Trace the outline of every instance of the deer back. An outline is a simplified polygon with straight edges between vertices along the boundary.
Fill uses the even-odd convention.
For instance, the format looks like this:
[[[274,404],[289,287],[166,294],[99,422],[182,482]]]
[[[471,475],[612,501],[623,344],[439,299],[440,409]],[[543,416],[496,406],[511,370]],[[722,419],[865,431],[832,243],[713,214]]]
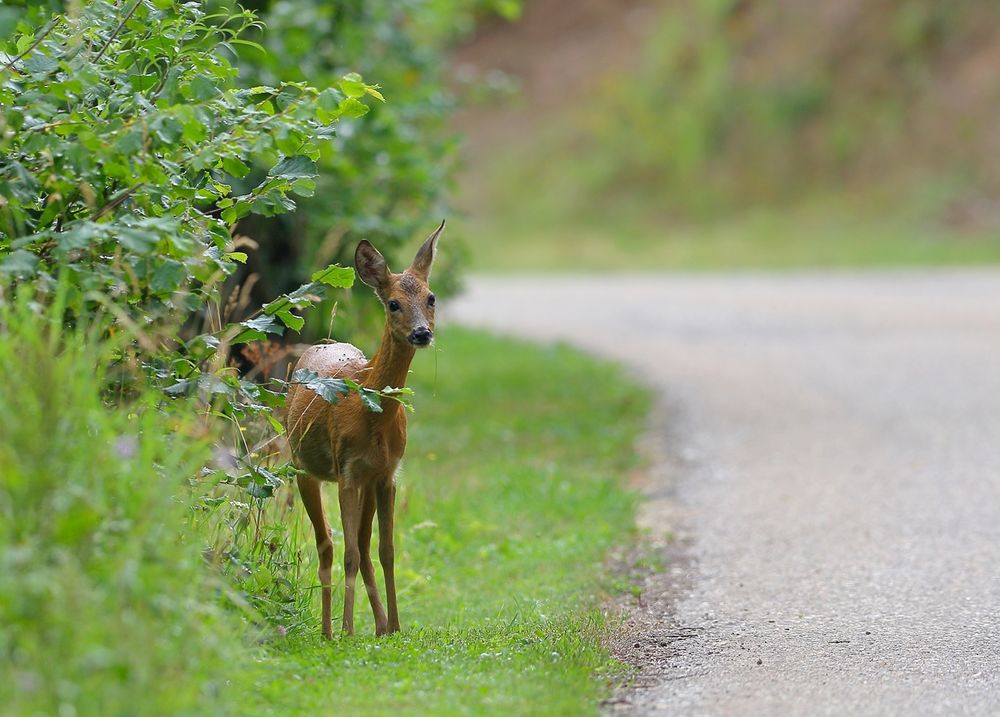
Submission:
[[[392,477],[405,449],[406,437],[406,414],[395,401],[383,401],[383,413],[375,413],[364,407],[357,393],[351,392],[332,404],[304,386],[294,385],[289,390],[286,429],[295,464],[318,479],[337,481],[352,480],[367,481]],[[362,384],[371,367],[360,350],[348,343],[332,343],[314,346],[304,351],[296,367],[310,369],[325,378],[351,378]]]

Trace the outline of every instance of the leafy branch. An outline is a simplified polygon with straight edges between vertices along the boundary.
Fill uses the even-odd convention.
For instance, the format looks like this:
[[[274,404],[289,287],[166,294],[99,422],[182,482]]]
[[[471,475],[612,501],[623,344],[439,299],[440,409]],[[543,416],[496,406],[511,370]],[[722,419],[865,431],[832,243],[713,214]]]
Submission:
[[[409,398],[413,393],[412,389],[405,387],[400,388],[388,387],[381,389],[368,388],[349,377],[334,378],[321,376],[311,369],[303,368],[295,371],[287,385],[302,385],[315,393],[322,399],[331,404],[337,403],[340,397],[346,395],[352,391],[358,394],[363,405],[369,410],[379,414],[383,411],[379,398],[389,398],[398,402],[410,412],[414,410]]]
[[[116,37],[120,34],[122,30],[135,13],[142,1],[143,0],[136,0],[108,38],[97,55],[92,61],[96,65],[107,51]]]
[[[4,72],[12,70],[18,74],[22,74],[15,66],[15,64],[34,51],[55,28],[62,16],[57,16],[50,20],[34,40],[35,41],[27,43],[25,49],[8,61],[0,71]]]
[[[236,47],[262,48],[240,34],[261,29],[254,14],[240,9],[207,14],[202,3],[90,0],[74,14],[57,15],[37,34],[25,25],[3,50],[4,70],[17,72],[17,81],[0,82],[4,131],[0,133],[0,282],[35,285],[41,294],[65,286],[68,319],[109,316],[108,325],[133,337],[121,359],[140,366],[167,397],[189,397],[206,418],[256,430],[270,428],[271,440],[283,430],[274,413],[284,402],[282,382],[259,383],[242,376],[230,363],[230,347],[304,328],[302,312],[334,291],[352,287],[355,271],[335,264],[313,274],[309,282],[268,302],[245,320],[222,323],[221,282],[248,256],[235,249],[230,227],[249,214],[272,216],[296,209],[296,200],[314,193],[319,157],[341,119],[356,119],[369,111],[365,102],[384,101],[378,89],[353,72],[323,90],[295,81],[243,88],[237,83]],[[234,450],[251,495],[262,497],[280,471],[263,467],[239,430]],[[201,312],[215,315],[217,330],[188,338],[177,324]],[[380,399],[396,395],[393,390],[373,391],[350,382],[344,390],[356,392],[371,410],[381,410]],[[164,400],[164,407],[187,405]]]

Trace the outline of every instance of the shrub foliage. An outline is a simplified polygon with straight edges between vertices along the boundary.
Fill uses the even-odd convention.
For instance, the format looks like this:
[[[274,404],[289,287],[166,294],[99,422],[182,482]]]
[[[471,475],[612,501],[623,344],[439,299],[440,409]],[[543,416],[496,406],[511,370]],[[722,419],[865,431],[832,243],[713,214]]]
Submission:
[[[227,346],[304,328],[306,309],[352,285],[354,272],[335,263],[356,237],[372,236],[391,256],[428,212],[439,213],[447,179],[449,141],[439,132],[449,101],[436,80],[439,39],[468,22],[483,2],[273,2],[256,7],[278,33],[268,35],[253,14],[226,3],[176,3],[163,0],[93,0],[51,16],[29,11],[0,56],[0,370],[11,378],[0,389],[0,624],[0,714],[225,714],[235,711],[233,691],[270,680],[256,659],[270,639],[304,628],[314,635],[312,577],[303,560],[302,520],[288,520],[288,489],[275,491],[294,471],[275,458],[282,385],[251,382],[226,365]],[[598,661],[589,641],[566,640],[576,623],[550,628],[541,614],[526,627],[477,630],[466,646],[440,663],[448,666],[468,651],[482,665],[482,647],[520,652],[531,641],[530,665],[567,654],[580,685]],[[241,315],[227,316],[224,292],[250,255],[251,242],[266,252],[295,245],[296,261]],[[402,543],[418,565],[459,565],[447,554],[465,546],[463,510],[445,511],[441,532],[430,520],[416,520]],[[303,372],[292,376],[330,401],[356,390],[370,410],[379,411],[382,396],[407,399],[389,387],[377,391]],[[477,558],[512,549],[488,523],[470,528],[484,544]],[[428,579],[411,569],[400,576],[414,586],[414,611],[433,604]],[[401,649],[425,651],[456,638],[419,633]],[[593,498],[605,490],[606,478],[598,470],[575,495]],[[495,480],[500,505],[516,508],[523,493]],[[270,620],[247,646],[241,617],[258,623]],[[483,397],[459,381],[458,393],[475,403]],[[493,612],[483,599],[466,614]],[[550,555],[517,550],[529,563]],[[456,416],[469,413],[459,401],[449,401]],[[542,481],[557,491],[565,480]]]
[[[268,216],[295,209],[294,196],[308,196],[315,190],[316,158],[342,116],[358,116],[367,110],[362,99],[381,96],[352,73],[322,92],[301,82],[239,88],[232,58],[243,34],[258,23],[248,11],[208,15],[198,4],[148,3],[137,0],[123,10],[109,1],[90,2],[78,16],[56,15],[43,27],[17,35],[3,60],[7,76],[0,89],[4,111],[0,141],[0,247],[3,273],[50,288],[58,273],[66,273],[80,293],[102,292],[147,320],[171,311],[195,309],[218,297],[220,282],[246,254],[230,250],[232,223],[251,212]],[[248,176],[252,164],[263,165],[267,172],[234,191],[234,181]]]
[[[220,565],[233,567],[252,604],[264,608],[281,581],[260,544],[264,530],[245,531],[292,469],[275,458],[281,426],[273,413],[283,404],[282,382],[259,383],[240,376],[228,363],[229,347],[304,328],[306,310],[354,283],[354,270],[333,263],[361,235],[376,239],[390,256],[429,212],[440,214],[448,177],[450,142],[441,129],[450,102],[440,83],[441,43],[487,7],[512,11],[510,0],[331,2],[257,2],[248,10],[229,0],[201,3],[166,0],[90,0],[66,4],[55,0],[0,11],[0,28],[9,32],[0,46],[0,305],[16,291],[41,313],[57,299],[60,318],[70,326],[99,325],[104,333],[88,335],[96,342],[114,341],[114,349],[97,353],[117,368],[94,377],[108,402],[129,411],[150,383],[159,390],[156,411],[168,424],[195,411],[219,442],[214,460],[191,476],[200,520],[194,524]],[[406,393],[298,374],[291,379],[315,386],[328,401],[354,390],[372,411],[380,410],[381,396],[406,401]],[[241,302],[227,301],[238,271],[260,271],[262,262],[273,268],[262,292],[238,291]],[[382,86],[367,82],[357,70],[382,78]],[[295,257],[290,263],[271,259],[283,253]],[[15,341],[11,332],[3,331],[0,343]]]

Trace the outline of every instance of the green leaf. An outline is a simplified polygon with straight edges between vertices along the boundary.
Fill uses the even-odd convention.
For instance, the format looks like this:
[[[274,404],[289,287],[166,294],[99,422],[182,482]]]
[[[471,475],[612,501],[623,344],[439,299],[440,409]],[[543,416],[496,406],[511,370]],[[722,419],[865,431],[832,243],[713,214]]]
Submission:
[[[211,99],[221,93],[215,83],[210,79],[203,75],[195,75],[192,79],[188,87],[191,98],[197,101],[203,101]]]
[[[320,108],[329,112],[335,112],[338,108],[340,102],[344,99],[342,95],[333,88],[327,88],[320,93],[317,99],[317,103]]]
[[[315,177],[317,173],[315,162],[308,157],[301,155],[286,157],[271,169],[268,176],[293,179],[298,178],[308,178]]]
[[[275,487],[265,482],[258,483],[257,481],[250,480],[245,487],[246,490],[252,497],[260,499],[265,499],[273,496]]]
[[[376,413],[382,413],[383,410],[380,402],[380,398],[377,392],[362,388],[359,392],[359,395],[363,405],[370,411]]]
[[[402,387],[396,388],[387,386],[378,392],[381,396],[392,398],[402,405],[407,411],[414,412],[414,407],[409,398],[414,395],[413,390],[407,387]]]
[[[324,286],[315,282],[310,282],[301,286],[294,291],[281,297],[265,307],[265,311],[272,314],[287,303],[297,308],[303,308],[323,298],[323,294]]]
[[[361,118],[369,112],[369,107],[353,97],[348,97],[339,104],[339,111],[341,115],[351,118]]]
[[[35,268],[39,262],[39,258],[35,255],[27,250],[19,249],[8,255],[0,264],[0,274],[14,275],[19,276],[26,276],[34,273]]]
[[[35,73],[48,73],[52,72],[58,68],[58,61],[55,59],[37,52],[35,52],[23,62],[24,67],[28,72]]]
[[[303,197],[312,197],[315,193],[316,183],[313,179],[307,178],[303,178],[293,181],[292,190],[296,195]]]
[[[205,391],[211,396],[222,395],[231,397],[235,395],[235,388],[223,377],[213,374],[202,374],[198,379],[197,383],[200,390]]]
[[[153,72],[148,74],[134,74],[129,76],[129,81],[132,88],[136,92],[141,93],[151,89],[159,83],[159,76]]]
[[[161,295],[169,294],[175,292],[187,277],[187,273],[184,266],[181,262],[171,259],[166,259],[154,270],[150,285],[151,290],[155,293]]]
[[[259,43],[243,39],[235,38],[228,39],[229,44],[249,47],[256,50],[266,57],[268,53],[266,49]]]
[[[126,158],[140,153],[143,147],[144,131],[140,128],[134,128],[121,135],[115,144],[115,150]],[[128,168],[126,167],[123,178],[129,175]]]
[[[222,160],[223,169],[229,174],[238,178],[244,178],[250,171],[250,167],[241,160],[234,157],[224,157]]]
[[[244,199],[239,199],[233,205],[226,208],[221,212],[221,218],[227,224],[232,224],[249,214],[251,209],[251,203]]]
[[[188,379],[183,379],[170,386],[163,389],[164,393],[171,396],[178,396],[185,395],[188,391],[191,383]]]
[[[344,267],[334,264],[312,274],[311,281],[324,284],[336,288],[351,288],[355,281],[355,272],[353,268],[349,267]]]
[[[280,335],[283,334],[283,328],[272,316],[265,314],[261,315],[249,320],[243,321],[238,325],[244,328],[230,342],[237,344],[266,339],[266,334],[271,333]]]
[[[380,391],[381,394],[385,396],[395,397],[400,396],[410,396],[414,395],[413,389],[406,387],[399,387],[399,388],[387,386]]]
[[[349,391],[348,384],[342,379],[320,377],[318,373],[310,369],[303,368],[295,371],[291,377],[291,382],[300,384],[313,391],[327,402],[332,404],[337,402],[340,396],[346,395]]]
[[[366,92],[367,88],[362,78],[359,74],[351,72],[343,76],[341,80],[337,83],[340,90],[349,98],[355,98],[363,96]]]
[[[117,230],[117,237],[118,241],[125,249],[138,254],[149,254],[158,242],[158,236],[152,232],[146,231],[138,227],[122,227]]]
[[[103,231],[101,226],[92,222],[84,221],[73,226],[67,230],[56,235],[58,246],[60,251],[65,252],[82,249],[91,245],[95,239],[100,239],[103,235]]]
[[[289,328],[295,331],[299,331],[303,327],[305,322],[303,318],[292,313],[290,309],[281,309],[274,314]]]
[[[192,355],[196,358],[206,358],[214,354],[221,345],[221,341],[217,336],[210,334],[202,334],[193,338],[185,344],[188,354]]]
[[[174,118],[166,117],[156,119],[152,124],[151,128],[159,139],[165,143],[172,144],[176,142],[183,134],[183,125]],[[154,78],[157,82],[159,78]]]

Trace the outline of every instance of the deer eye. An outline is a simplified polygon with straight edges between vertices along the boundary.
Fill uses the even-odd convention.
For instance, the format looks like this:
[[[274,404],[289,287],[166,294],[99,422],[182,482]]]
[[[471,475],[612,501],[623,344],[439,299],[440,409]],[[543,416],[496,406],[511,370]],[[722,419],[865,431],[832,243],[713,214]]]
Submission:
[[[394,312],[400,310],[400,305],[398,301],[394,300],[390,300],[388,303],[388,307],[390,311]]]
[[[431,294],[430,294],[427,299],[427,304],[432,307],[435,306],[436,300],[436,299],[435,295]]]

